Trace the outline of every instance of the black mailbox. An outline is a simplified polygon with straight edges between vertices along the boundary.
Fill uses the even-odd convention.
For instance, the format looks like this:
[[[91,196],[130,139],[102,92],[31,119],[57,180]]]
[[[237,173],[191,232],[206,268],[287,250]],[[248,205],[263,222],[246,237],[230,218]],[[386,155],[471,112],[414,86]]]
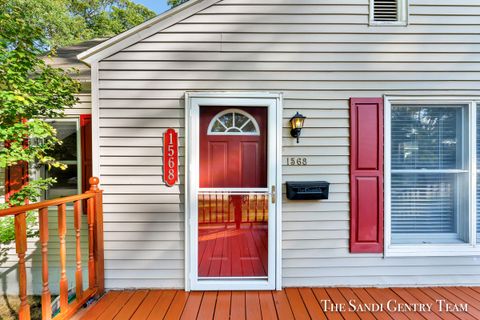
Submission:
[[[287,194],[287,198],[290,200],[311,200],[328,199],[329,187],[329,183],[325,181],[311,181],[307,182],[286,182]]]

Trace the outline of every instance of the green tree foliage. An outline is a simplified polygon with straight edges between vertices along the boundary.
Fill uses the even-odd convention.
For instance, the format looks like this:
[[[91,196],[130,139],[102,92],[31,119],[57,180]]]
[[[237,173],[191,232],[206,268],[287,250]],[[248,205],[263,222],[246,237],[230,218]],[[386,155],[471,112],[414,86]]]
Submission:
[[[40,57],[54,54],[55,48],[72,44],[99,37],[110,37],[135,26],[155,16],[154,12],[129,0],[0,0],[0,168],[8,168],[23,161],[61,168],[67,167],[50,156],[49,152],[59,143],[55,129],[42,119],[63,117],[65,108],[73,106],[76,102],[75,94],[80,90],[80,83],[71,79],[66,71],[48,66]],[[55,178],[29,180],[29,184],[9,198],[9,202],[0,207],[25,204],[26,199],[33,201],[39,198],[42,192],[55,182]],[[13,218],[0,218],[0,243],[6,243],[14,239]],[[26,219],[32,236],[32,226],[36,224],[34,215],[30,214]],[[30,142],[26,149],[24,142],[27,138]]]
[[[64,0],[66,4],[69,13],[82,20],[86,28],[90,34],[87,39],[99,37],[113,36],[144,22],[149,19],[155,17],[155,13],[142,5],[133,2],[129,0]]]
[[[52,167],[66,168],[65,165],[56,160],[48,154],[59,142],[54,128],[42,119],[47,118],[56,118],[64,116],[64,109],[73,106],[77,101],[75,94],[79,92],[80,86],[79,82],[70,78],[66,71],[48,66],[40,56],[46,53],[42,50],[49,45],[45,35],[45,29],[35,23],[34,18],[28,15],[28,11],[13,5],[11,0],[0,0],[0,147],[0,168],[7,168],[16,165],[21,161],[43,164]],[[42,192],[55,182],[52,178],[29,181],[28,185],[12,196],[4,206],[21,205],[27,200],[36,200]],[[12,240],[13,219],[5,218],[0,222],[0,243]],[[31,215],[28,220],[31,224],[35,222]],[[27,138],[29,142],[26,148],[25,144]]]
[[[184,3],[188,1],[189,0],[168,0],[168,4],[172,7],[174,7]]]
[[[49,47],[54,48],[73,44],[95,38],[110,37],[120,33],[137,25],[155,16],[155,13],[142,5],[136,4],[130,0],[19,0],[9,0],[10,4],[21,7],[26,16],[30,17],[33,23],[44,31],[45,38]]]

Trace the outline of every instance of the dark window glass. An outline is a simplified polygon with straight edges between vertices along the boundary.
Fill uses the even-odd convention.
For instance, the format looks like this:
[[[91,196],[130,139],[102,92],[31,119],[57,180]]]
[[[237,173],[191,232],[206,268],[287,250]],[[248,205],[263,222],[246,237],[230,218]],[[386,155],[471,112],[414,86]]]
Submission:
[[[67,165],[67,169],[63,170],[59,168],[44,168],[45,176],[56,178],[57,182],[47,191],[46,196],[47,199],[52,199],[76,194],[79,192],[78,187],[78,183],[79,179],[78,174],[78,166],[79,162],[77,148],[77,139],[79,138],[77,134],[77,123],[73,121],[56,121],[51,123],[57,131],[57,137],[62,141],[62,145],[57,145],[51,154],[56,159]]]
[[[75,122],[61,122],[53,122],[52,125],[56,128],[57,132],[57,137],[62,141],[62,145],[57,145],[55,149],[53,150],[52,155],[55,159],[60,160],[70,160],[77,161],[77,130]]]

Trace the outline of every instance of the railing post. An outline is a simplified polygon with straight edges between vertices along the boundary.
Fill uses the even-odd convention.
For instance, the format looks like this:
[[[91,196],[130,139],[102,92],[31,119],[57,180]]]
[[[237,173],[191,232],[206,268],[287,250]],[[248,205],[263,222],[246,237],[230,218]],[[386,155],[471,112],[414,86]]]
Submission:
[[[89,180],[90,185],[90,189],[87,193],[95,193],[94,218],[94,257],[95,261],[96,281],[96,287],[97,295],[103,294],[104,290],[104,242],[103,219],[103,191],[98,188],[99,180],[97,177],[91,177]]]
[[[18,313],[19,320],[30,320],[30,307],[27,300],[27,286],[26,271],[25,258],[27,247],[27,235],[26,216],[26,212],[23,212],[15,215],[15,236],[16,252],[18,256],[19,286],[19,291],[20,305]]]
[[[49,239],[48,218],[48,207],[39,209],[39,218],[40,238],[42,257],[42,296],[41,300],[42,308],[42,320],[50,320],[52,315],[51,304],[51,294],[49,288],[49,279],[48,256],[48,243]]]
[[[88,284],[89,289],[93,289],[96,285],[96,274],[95,267],[94,248],[95,244],[94,235],[94,198],[89,198],[87,201],[87,213],[88,235],[88,270],[89,286]]]
[[[64,203],[58,206],[58,231],[60,243],[60,266],[61,270],[60,285],[60,309],[61,313],[66,312],[69,306],[68,299],[68,282],[66,272],[66,234],[67,230],[66,223],[66,204]]]
[[[76,284],[76,297],[79,301],[83,296],[83,280],[82,271],[81,240],[81,215],[82,217],[81,208],[81,201],[74,201],[74,224],[76,243],[76,270],[75,274]]]

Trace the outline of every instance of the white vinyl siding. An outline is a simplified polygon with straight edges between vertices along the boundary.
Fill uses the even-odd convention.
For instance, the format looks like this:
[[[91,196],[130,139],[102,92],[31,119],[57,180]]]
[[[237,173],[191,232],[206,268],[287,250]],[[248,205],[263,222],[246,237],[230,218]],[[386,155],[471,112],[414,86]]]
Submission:
[[[380,254],[350,254],[348,249],[349,233],[349,122],[348,98],[353,97],[379,97],[386,95],[479,96],[480,48],[478,19],[474,14],[480,14],[480,5],[468,0],[410,0],[409,26],[402,28],[373,28],[369,26],[369,0],[224,0],[99,62],[99,116],[100,176],[105,195],[105,248],[107,288],[144,287],[184,287],[184,92],[197,90],[216,91],[271,91],[284,93],[283,135],[283,181],[325,180],[331,183],[329,200],[319,201],[290,201],[283,197],[283,281],[285,286],[372,285],[480,284],[478,262],[475,257],[384,257]],[[169,126],[178,130],[180,141],[180,182],[172,188],[165,187],[162,178],[162,134]],[[307,117],[299,145],[290,135],[289,119],[298,111]],[[307,166],[287,166],[286,157],[307,157]]]
[[[65,113],[67,117],[73,116],[71,117],[77,116],[83,114],[91,114],[91,96],[89,86],[90,86],[88,83],[88,91],[84,92],[81,93],[76,95],[78,98],[78,102],[71,108],[65,110]]]

